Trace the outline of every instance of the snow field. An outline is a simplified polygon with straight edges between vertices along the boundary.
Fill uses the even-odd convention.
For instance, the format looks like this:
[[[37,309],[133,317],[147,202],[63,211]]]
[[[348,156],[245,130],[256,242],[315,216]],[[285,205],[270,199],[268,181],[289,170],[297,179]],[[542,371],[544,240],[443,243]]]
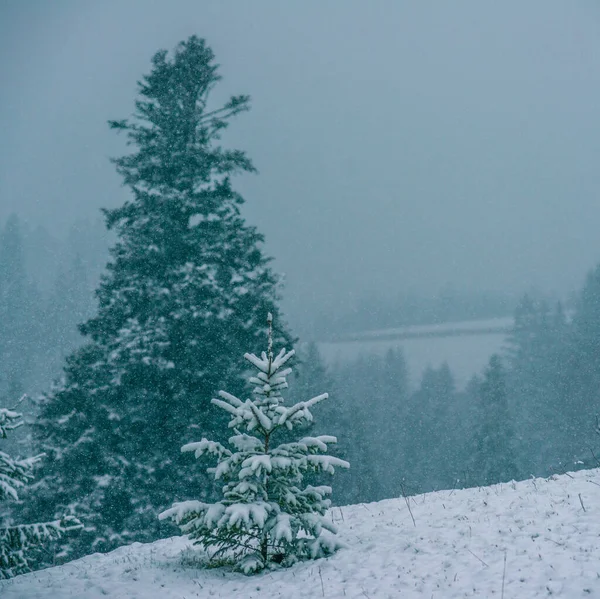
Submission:
[[[177,537],[150,544],[134,544],[104,555],[96,554],[56,568],[24,575],[0,584],[1,599],[83,599],[116,598],[170,599],[215,598],[280,599],[331,598],[389,599],[404,598],[450,599],[467,597],[517,599],[541,597],[600,597],[600,470],[590,470],[552,477],[464,490],[435,492],[408,498],[396,498],[375,503],[333,508],[328,514],[339,527],[339,537],[347,546],[331,558],[301,563],[287,569],[278,569],[247,577],[224,568],[202,568],[203,554],[187,550],[190,541]]]

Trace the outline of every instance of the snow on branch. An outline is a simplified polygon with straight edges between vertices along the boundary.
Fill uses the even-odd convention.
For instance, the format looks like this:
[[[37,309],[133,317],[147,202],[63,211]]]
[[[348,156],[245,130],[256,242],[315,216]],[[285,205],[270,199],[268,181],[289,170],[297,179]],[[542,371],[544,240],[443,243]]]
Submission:
[[[329,398],[328,393],[324,393],[307,401],[298,403],[284,412],[279,419],[278,424],[283,425],[286,421],[295,417],[298,418],[304,418],[312,422],[312,416],[310,413],[309,408],[318,403]]]
[[[215,455],[220,459],[227,456],[231,456],[231,451],[224,447],[221,443],[208,440],[205,438],[198,442],[189,443],[181,447],[181,452],[194,452],[196,458],[199,458],[207,453],[210,454]]]
[[[33,547],[39,546],[51,541],[59,539],[65,534],[82,528],[81,524],[76,518],[67,516],[61,520],[57,520],[49,522],[14,526],[0,528],[0,579],[12,577],[29,571],[29,564],[25,551]]]
[[[171,519],[197,544],[213,552],[213,556],[226,556],[233,559],[239,569],[247,574],[272,566],[274,562],[289,565],[300,559],[308,559],[327,556],[342,546],[340,542],[321,533],[335,534],[335,527],[325,515],[330,503],[331,486],[310,486],[302,489],[302,480],[306,473],[334,473],[335,468],[349,468],[348,462],[323,453],[338,440],[331,435],[305,436],[294,442],[289,442],[282,436],[284,431],[312,421],[311,407],[328,398],[327,392],[287,408],[281,392],[289,387],[286,378],[292,371],[288,364],[295,352],[283,349],[274,357],[272,346],[272,317],[268,321],[268,349],[259,356],[247,353],[244,357],[258,371],[248,379],[253,388],[253,399],[242,400],[224,391],[211,402],[231,415],[229,425],[236,433],[227,440],[233,450],[226,449],[221,443],[206,440],[184,445],[181,451],[192,452],[198,457],[209,454],[217,458],[217,465],[207,470],[215,479],[223,481],[221,500],[211,504],[200,501],[188,501],[175,504],[160,514],[159,519]]]
[[[81,523],[74,517],[67,516],[60,520],[49,522],[0,527],[0,579],[7,578],[29,571],[29,563],[25,552],[32,547],[42,545],[46,542],[60,538],[63,534],[82,527]],[[26,485],[33,477],[33,470],[35,466],[45,455],[43,454],[27,458],[14,458],[4,452],[0,452],[0,500],[19,500],[18,491]],[[0,408],[0,438],[6,438],[6,433],[17,428],[22,425],[22,415],[12,410]]]

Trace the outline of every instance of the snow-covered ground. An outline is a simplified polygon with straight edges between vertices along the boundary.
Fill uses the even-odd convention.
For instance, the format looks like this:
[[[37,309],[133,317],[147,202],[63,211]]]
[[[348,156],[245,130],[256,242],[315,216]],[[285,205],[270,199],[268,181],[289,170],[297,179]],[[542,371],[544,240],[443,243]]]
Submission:
[[[401,349],[404,353],[412,387],[416,388],[419,384],[424,370],[429,366],[436,368],[447,362],[459,388],[463,388],[475,374],[481,374],[493,354],[502,351],[506,344],[507,338],[513,319],[509,317],[484,320],[447,323],[438,325],[414,326],[357,333],[350,337],[334,341],[325,341],[318,343],[319,349],[327,364],[342,363],[355,359],[361,354],[375,353],[382,356],[390,349]]]
[[[249,599],[351,598],[366,599],[426,598],[443,599],[473,597],[482,598],[527,599],[537,597],[563,597],[569,599],[600,597],[600,469],[542,479],[457,491],[445,491],[410,497],[410,513],[404,498],[332,509],[331,516],[339,526],[341,538],[348,546],[333,557],[247,577],[224,569],[206,569],[195,564],[186,548],[190,544],[180,537],[145,545],[135,544],[104,555],[98,554],[55,568],[18,577],[0,584],[1,599],[97,599],[101,598],[186,599],[242,598]]]

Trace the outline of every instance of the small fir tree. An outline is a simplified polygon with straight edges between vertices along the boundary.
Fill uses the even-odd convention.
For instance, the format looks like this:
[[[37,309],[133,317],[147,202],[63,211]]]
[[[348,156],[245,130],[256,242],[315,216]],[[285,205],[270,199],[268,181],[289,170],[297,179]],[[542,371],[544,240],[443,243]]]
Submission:
[[[295,352],[282,349],[275,358],[272,347],[272,315],[268,314],[268,350],[259,357],[247,353],[244,357],[259,372],[250,378],[254,397],[243,401],[224,391],[219,392],[220,399],[213,399],[212,403],[230,414],[229,426],[235,433],[229,440],[231,450],[220,443],[205,439],[182,446],[182,452],[194,452],[197,458],[209,453],[217,458],[217,466],[207,470],[218,481],[224,481],[223,498],[214,504],[197,501],[181,502],[160,514],[159,519],[171,519],[197,544],[213,552],[212,557],[230,557],[246,575],[258,571],[274,562],[290,565],[299,559],[324,557],[338,549],[341,544],[331,536],[321,534],[325,530],[335,534],[337,529],[324,515],[330,504],[331,486],[302,485],[305,473],[334,473],[334,467],[349,468],[348,462],[322,453],[338,439],[329,435],[307,436],[295,442],[284,439],[282,443],[274,443],[280,437],[289,437],[284,432],[312,421],[311,408],[329,396],[325,393],[286,408],[281,392],[289,386],[286,379],[292,369],[285,367]]]
[[[42,523],[8,526],[3,523],[0,527],[0,579],[6,579],[30,570],[30,562],[26,554],[27,550],[38,547],[61,537],[64,533],[80,528],[81,524],[77,519],[71,516],[66,516],[59,520]],[[12,457],[6,453],[0,451],[0,500],[18,500],[18,490],[22,489],[33,477],[33,468],[41,459],[44,455],[38,455],[30,458],[18,459]],[[0,408],[0,439],[5,439],[8,432],[20,427],[23,423],[21,414],[10,409]]]

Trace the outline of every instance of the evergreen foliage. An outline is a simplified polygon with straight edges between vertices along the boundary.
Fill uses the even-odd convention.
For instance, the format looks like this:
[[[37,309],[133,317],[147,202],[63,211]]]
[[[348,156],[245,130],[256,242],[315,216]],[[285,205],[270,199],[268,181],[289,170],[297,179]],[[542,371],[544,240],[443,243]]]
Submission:
[[[208,454],[217,458],[217,466],[208,470],[216,480],[224,483],[221,500],[215,503],[196,501],[181,502],[160,514],[161,519],[171,518],[199,545],[213,551],[212,557],[228,557],[234,560],[238,568],[247,574],[261,570],[274,561],[288,565],[299,559],[323,557],[335,551],[340,544],[322,532],[336,533],[335,525],[324,515],[331,502],[325,497],[331,493],[331,487],[302,484],[305,473],[334,473],[334,467],[349,468],[348,462],[322,453],[338,439],[329,435],[306,436],[294,442],[282,437],[281,433],[312,421],[311,408],[328,397],[326,393],[286,408],[281,392],[288,387],[286,378],[292,371],[287,365],[295,352],[283,349],[274,357],[271,330],[272,317],[269,313],[268,349],[259,356],[247,353],[244,357],[258,372],[249,379],[253,388],[253,397],[244,401],[222,390],[212,403],[230,415],[229,427],[235,434],[227,440],[232,450],[218,442],[205,439],[184,445],[181,452],[193,452],[197,458]]]
[[[569,336],[565,314],[560,303],[552,310],[546,302],[525,296],[517,306],[513,331],[509,336],[507,354],[509,368],[507,372],[507,391],[512,400],[511,408],[514,415],[514,428],[518,453],[519,471],[536,475],[546,474],[550,464],[556,464],[567,459],[569,418],[564,409],[564,387],[567,372]]]
[[[454,379],[448,366],[445,362],[437,369],[429,367],[424,371],[420,386],[411,398],[410,415],[411,433],[409,441],[407,467],[411,472],[411,484],[422,492],[453,487],[464,466],[463,444],[461,440],[462,424],[459,419],[458,401]]]
[[[277,316],[278,281],[262,249],[263,236],[245,223],[240,211],[243,199],[232,187],[231,176],[255,170],[243,151],[222,149],[218,138],[234,116],[249,109],[248,96],[235,96],[220,108],[210,105],[211,92],[220,79],[212,51],[195,35],[178,45],[172,56],[162,50],[153,57],[151,72],[141,80],[133,118],[109,122],[112,128],[124,133],[133,152],[113,161],[132,195],[121,207],[104,211],[107,227],[118,237],[97,293],[98,312],[80,327],[88,343],[68,357],[63,380],[44,398],[35,431],[37,446],[49,456],[45,479],[36,488],[36,510],[44,515],[76,504],[86,522],[86,529],[68,555],[73,557],[93,550],[107,551],[124,542],[152,540],[171,531],[167,526],[158,527],[155,511],[169,501],[175,487],[188,494],[206,492],[206,479],[198,472],[194,473],[175,449],[177,441],[215,432],[223,418],[212,413],[208,399],[223,386],[241,394],[246,387],[243,370],[229,361],[225,352],[264,347],[265,333],[261,316],[270,311]],[[291,343],[291,336],[282,325],[275,333],[277,343]]]
[[[0,578],[9,578],[18,574],[24,573],[30,570],[30,561],[27,556],[27,552],[51,541],[58,539],[68,532],[78,529],[82,526],[77,519],[71,516],[66,516],[61,519],[49,522],[22,525],[10,525],[3,523],[0,527]],[[33,467],[44,457],[40,455],[29,458],[14,458],[0,450],[0,501],[9,500],[18,501],[18,493],[33,477]],[[21,415],[13,410],[0,408],[0,439],[6,439],[7,433],[22,425]]]
[[[577,435],[586,430],[600,413],[600,264],[589,273],[578,299],[572,322],[572,330],[568,358],[566,365],[566,379],[564,389],[565,400],[563,410],[572,423],[571,435]]]
[[[506,387],[506,375],[501,359],[498,355],[494,355],[490,360],[479,389],[480,411],[479,425],[476,431],[472,470],[475,480],[482,485],[486,485],[513,480],[518,480],[519,476],[514,451],[514,435],[511,416],[509,411]]]
[[[402,492],[402,483],[412,467],[406,460],[407,441],[412,439],[408,420],[409,404],[409,394],[406,363],[401,351],[391,350],[383,356],[372,354],[359,355],[357,359],[341,366],[333,372],[333,393],[342,400],[331,403],[331,431],[348,440],[340,446],[341,454],[353,464],[353,468],[340,477],[336,502],[343,504],[371,501],[400,496]]]

